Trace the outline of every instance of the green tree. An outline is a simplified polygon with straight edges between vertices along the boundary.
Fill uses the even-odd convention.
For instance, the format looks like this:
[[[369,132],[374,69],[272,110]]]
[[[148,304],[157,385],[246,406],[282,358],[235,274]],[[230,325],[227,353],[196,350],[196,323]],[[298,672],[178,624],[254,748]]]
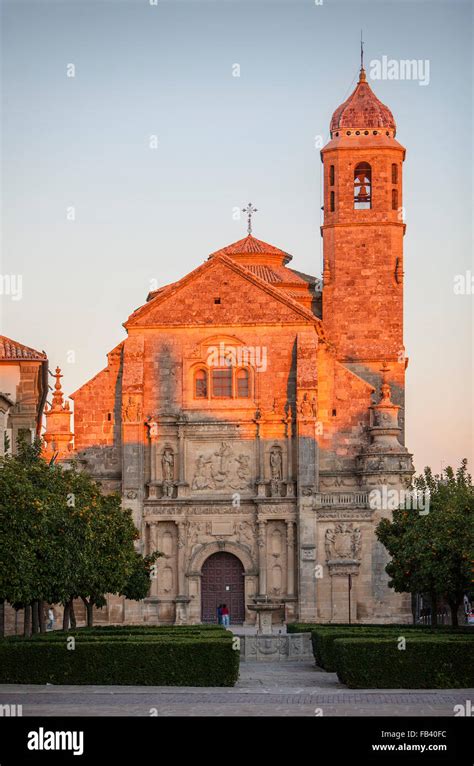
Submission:
[[[48,556],[47,549],[52,543],[45,531],[45,519],[51,508],[55,507],[59,497],[54,497],[58,489],[58,470],[40,459],[40,443],[29,445],[20,439],[18,447],[18,453],[15,457],[8,456],[0,461],[0,598],[16,606],[25,608],[25,633],[28,634],[30,629],[30,615],[33,611],[33,629],[37,629],[40,622],[38,612],[39,604],[47,588],[47,583],[44,579],[44,562]]]
[[[419,492],[429,493],[429,508],[426,514],[404,508],[394,511],[392,520],[382,519],[376,530],[377,537],[385,545],[392,559],[385,569],[391,578],[388,585],[398,592],[429,593],[432,601],[433,625],[437,620],[437,606],[441,597],[446,600],[450,608],[453,626],[458,624],[458,612],[465,590],[470,588],[472,561],[474,557],[474,494],[471,476],[467,473],[467,460],[464,459],[456,472],[449,466],[439,475],[434,475],[429,467],[414,480],[413,488]]]
[[[156,551],[152,554],[144,557],[136,552],[132,570],[127,581],[121,591],[121,595],[131,600],[141,600],[147,596],[150,586],[150,581],[153,571],[153,565],[156,560],[164,554]]]
[[[25,609],[25,634],[29,634],[31,613],[33,632],[41,625],[42,602],[63,604],[65,609],[64,628],[68,627],[74,598],[81,598],[86,606],[88,626],[93,624],[93,606],[104,606],[106,593],[134,593],[136,598],[145,598],[149,588],[149,568],[157,556],[157,552],[145,558],[136,553],[135,545],[138,535],[130,510],[122,509],[118,495],[103,495],[99,485],[74,465],[66,470],[52,461],[48,463],[41,458],[41,445],[39,441],[31,446],[21,442],[17,455],[0,459],[0,604],[7,602]]]

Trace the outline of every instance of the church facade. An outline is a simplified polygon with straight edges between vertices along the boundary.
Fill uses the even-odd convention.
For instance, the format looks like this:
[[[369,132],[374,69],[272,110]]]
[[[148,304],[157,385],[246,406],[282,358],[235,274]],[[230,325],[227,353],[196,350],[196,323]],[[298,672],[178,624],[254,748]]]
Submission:
[[[161,551],[147,600],[137,603],[110,596],[105,619],[114,622],[184,623],[215,622],[217,605],[227,603],[232,623],[254,624],[256,612],[249,607],[264,601],[274,605],[274,621],[346,622],[350,619],[362,622],[410,621],[410,599],[387,588],[387,554],[373,532],[382,516],[391,514],[383,502],[387,489],[400,490],[410,485],[414,465],[404,443],[403,247],[402,170],[405,150],[396,140],[393,114],[374,96],[362,68],[355,91],[332,115],[329,143],[321,151],[324,172],[323,281],[293,269],[289,253],[252,236],[250,222],[248,236],[211,254],[203,264],[176,282],[154,291],[124,324],[128,337],[108,354],[106,368],[72,395],[74,402],[74,453],[107,491],[121,492],[124,507],[132,508],[143,552]],[[49,444],[56,443],[48,425]]]

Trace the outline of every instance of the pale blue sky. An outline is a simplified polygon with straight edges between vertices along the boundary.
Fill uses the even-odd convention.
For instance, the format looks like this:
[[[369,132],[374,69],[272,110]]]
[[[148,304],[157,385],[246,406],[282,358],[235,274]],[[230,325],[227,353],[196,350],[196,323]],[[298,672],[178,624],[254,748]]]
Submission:
[[[292,252],[294,268],[319,275],[321,266],[320,213],[320,159],[314,136],[327,138],[330,115],[349,93],[358,73],[360,27],[364,27],[366,62],[381,58],[430,60],[430,84],[424,87],[413,81],[372,81],[377,96],[391,107],[398,125],[398,138],[407,148],[404,180],[407,229],[405,240],[406,347],[411,358],[407,379],[407,445],[414,451],[418,469],[472,457],[472,295],[454,295],[453,277],[472,268],[472,3],[458,0],[384,3],[299,0],[204,1],[158,0],[157,7],[144,0],[106,2],[17,0],[2,3],[3,144],[2,273],[23,275],[23,300],[1,297],[1,332],[47,352],[52,366],[63,366],[65,391],[72,392],[106,364],[105,354],[125,335],[121,323],[144,301],[153,279],[160,285],[177,279],[204,261],[209,253],[245,235],[245,222],[233,220],[232,211],[251,200],[260,210],[255,217],[254,235]],[[66,221],[67,206],[75,206],[76,221]],[[68,63],[76,65],[75,79],[65,76]],[[149,149],[149,135],[158,135],[158,149]],[[67,363],[67,350],[75,351],[76,363]],[[231,76],[235,64],[240,64],[240,78]]]

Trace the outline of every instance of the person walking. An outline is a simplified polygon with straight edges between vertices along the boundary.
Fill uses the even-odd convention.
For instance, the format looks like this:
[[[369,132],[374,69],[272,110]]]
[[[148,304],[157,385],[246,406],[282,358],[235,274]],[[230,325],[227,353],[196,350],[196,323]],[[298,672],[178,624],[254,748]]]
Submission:
[[[48,617],[47,630],[50,631],[54,629],[54,625],[55,619],[53,608],[49,607],[48,612]]]
[[[224,605],[223,603],[221,611],[222,619],[222,623],[224,627],[229,627],[230,621],[230,616],[229,611],[225,603]]]
[[[217,607],[217,621],[219,625],[222,624],[222,604],[219,604]]]

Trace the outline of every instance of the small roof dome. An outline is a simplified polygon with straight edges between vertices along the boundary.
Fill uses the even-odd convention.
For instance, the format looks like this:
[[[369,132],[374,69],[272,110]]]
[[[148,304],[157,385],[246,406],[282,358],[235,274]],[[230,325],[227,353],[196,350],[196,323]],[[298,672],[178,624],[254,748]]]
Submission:
[[[364,129],[369,128],[383,128],[393,130],[395,136],[396,124],[392,112],[375,95],[367,82],[365,70],[362,68],[357,86],[347,100],[336,109],[331,119],[330,128],[331,134],[341,129],[350,128]]]

